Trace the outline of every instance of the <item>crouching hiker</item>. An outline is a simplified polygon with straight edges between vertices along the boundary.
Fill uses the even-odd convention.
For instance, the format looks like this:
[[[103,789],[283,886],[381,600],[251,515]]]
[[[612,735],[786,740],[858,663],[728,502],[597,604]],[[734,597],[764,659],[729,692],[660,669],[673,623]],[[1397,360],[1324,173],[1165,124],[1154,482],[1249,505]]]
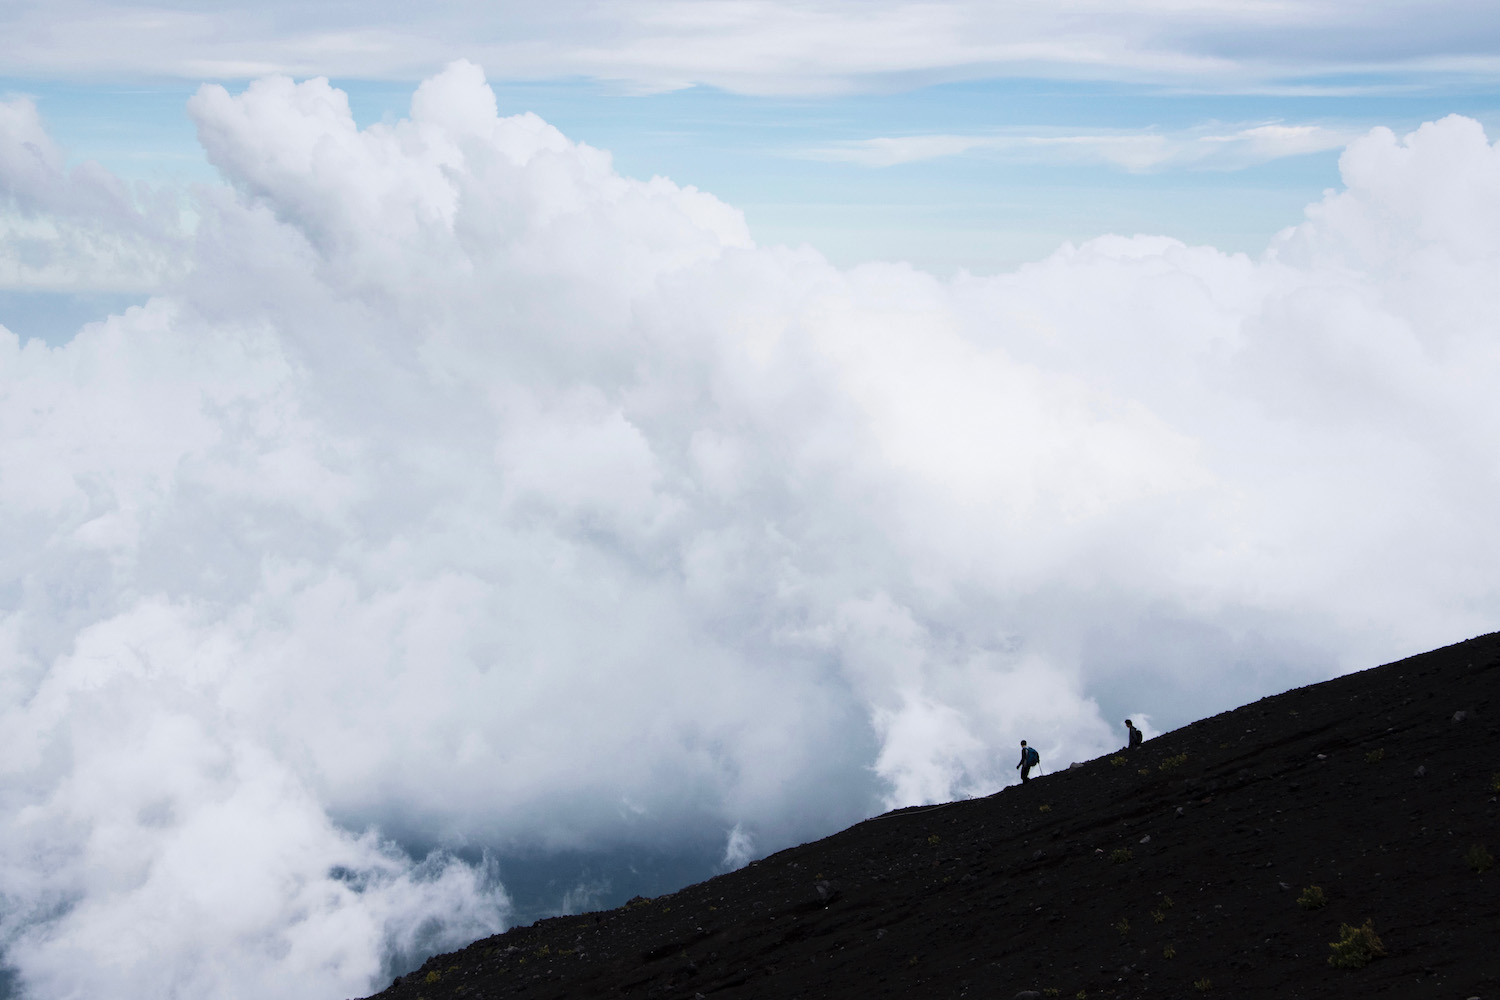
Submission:
[[[1029,781],[1029,770],[1040,762],[1039,753],[1033,748],[1028,746],[1027,741],[1021,740],[1021,758],[1016,766],[1021,772],[1021,780],[1023,784]]]
[[[1126,718],[1125,723],[1128,730],[1128,744],[1126,749],[1134,749],[1140,746],[1143,741],[1143,735],[1141,731],[1133,725],[1132,720]]]

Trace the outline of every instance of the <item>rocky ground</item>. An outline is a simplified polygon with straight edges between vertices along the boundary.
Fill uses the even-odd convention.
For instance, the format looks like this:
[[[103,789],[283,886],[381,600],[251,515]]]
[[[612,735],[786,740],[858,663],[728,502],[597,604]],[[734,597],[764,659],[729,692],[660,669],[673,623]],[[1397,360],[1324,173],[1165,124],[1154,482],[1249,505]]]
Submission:
[[[1500,852],[1500,637],[1500,633],[1272,697],[1162,735],[1134,752],[1109,756],[979,799],[893,812],[681,891],[608,911],[539,921],[431,960],[378,995],[391,1000],[511,998],[865,998],[874,997],[1253,998],[1423,997],[1500,999],[1500,871],[1490,859]],[[1329,964],[1342,929],[1367,926],[1385,951],[1347,968]]]

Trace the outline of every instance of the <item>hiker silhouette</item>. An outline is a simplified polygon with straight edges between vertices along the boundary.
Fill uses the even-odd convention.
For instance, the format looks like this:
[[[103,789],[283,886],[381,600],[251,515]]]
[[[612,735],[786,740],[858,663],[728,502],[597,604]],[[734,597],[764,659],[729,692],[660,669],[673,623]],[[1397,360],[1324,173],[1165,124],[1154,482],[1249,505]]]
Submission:
[[[1023,784],[1029,781],[1029,772],[1031,768],[1039,763],[1039,754],[1034,748],[1028,747],[1026,740],[1021,740],[1021,758],[1016,766],[1021,772],[1021,780]]]
[[[1128,744],[1126,749],[1133,749],[1139,747],[1142,743],[1144,738],[1142,732],[1134,726],[1132,720],[1126,718],[1125,723],[1128,729]]]

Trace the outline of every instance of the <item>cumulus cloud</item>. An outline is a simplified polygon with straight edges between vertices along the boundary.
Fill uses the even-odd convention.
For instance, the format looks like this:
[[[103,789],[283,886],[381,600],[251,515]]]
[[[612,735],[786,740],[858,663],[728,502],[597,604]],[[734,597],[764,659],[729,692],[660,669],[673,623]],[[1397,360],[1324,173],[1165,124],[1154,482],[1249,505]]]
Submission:
[[[23,97],[0,101],[0,289],[71,291],[151,292],[182,273],[185,263],[188,225],[174,195],[141,186],[134,190],[91,161],[66,170],[64,153],[44,130],[34,102]]]
[[[418,87],[408,120],[356,129],[343,95],[322,80],[263,79],[237,95],[205,85],[189,108],[225,186],[201,192],[183,271],[147,302],[52,347],[0,331],[0,898],[4,956],[34,996],[340,996],[373,986],[407,957],[500,927],[509,903],[483,853],[705,845],[728,866],[892,806],[992,791],[1013,778],[1013,746],[1024,736],[1058,765],[1118,747],[1126,713],[1168,727],[1242,699],[1486,630],[1496,614],[1495,342],[1500,156],[1475,122],[1451,117],[1401,139],[1380,129],[1351,143],[1341,159],[1344,181],[1257,260],[1153,237],[1102,237],[1006,274],[944,281],[897,263],[838,270],[813,251],[757,246],[732,206],[664,179],[631,180],[533,115],[502,118],[478,68],[461,62]],[[66,184],[59,161],[0,149],[9,191]],[[37,217],[108,217],[113,210],[65,193]]]
[[[616,82],[627,89],[651,91],[705,84],[747,94],[843,93],[1002,76],[1151,81],[1213,90],[1316,87],[1335,77],[1339,88],[1387,87],[1393,77],[1404,81],[1495,80],[1495,42],[1500,25],[1493,5],[1475,0],[1398,0],[1370,8],[1316,0],[1258,3],[1075,0],[1045,5],[1008,0],[593,0],[547,5],[459,0],[436,7],[377,1],[356,7],[265,2],[142,4],[133,0],[12,0],[0,14],[0,58],[12,73],[32,76],[169,73],[188,78],[244,79],[276,72],[370,78],[411,78],[437,69],[455,49],[467,51],[510,78],[577,76]]]

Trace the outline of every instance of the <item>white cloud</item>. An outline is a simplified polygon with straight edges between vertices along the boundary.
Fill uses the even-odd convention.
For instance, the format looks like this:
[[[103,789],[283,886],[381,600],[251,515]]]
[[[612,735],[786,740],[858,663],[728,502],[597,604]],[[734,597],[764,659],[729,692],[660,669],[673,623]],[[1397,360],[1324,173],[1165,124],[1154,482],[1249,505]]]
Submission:
[[[883,805],[990,791],[1007,780],[1022,736],[1059,766],[1119,746],[1117,719],[1145,708],[1164,727],[1267,691],[1482,631],[1496,615],[1495,343],[1500,169],[1479,125],[1451,117],[1401,139],[1379,130],[1352,142],[1341,159],[1347,190],[1331,194],[1258,260],[1155,237],[1102,237],[1004,275],[942,281],[898,263],[837,270],[812,251],[755,246],[735,209],[665,180],[633,181],[532,115],[498,119],[479,70],[461,63],[420,87],[409,120],[359,131],[327,83],[265,79],[238,96],[205,86],[190,108],[227,187],[202,193],[192,243],[158,238],[191,267],[150,301],[51,348],[0,332],[0,926],[6,957],[36,996],[334,995],[368,988],[398,957],[491,929],[508,910],[491,872],[439,854],[420,864],[393,847],[596,849],[727,841],[723,863],[833,829]],[[45,157],[28,160],[10,131],[0,161],[9,189],[62,191],[31,210],[39,220],[115,218]]]
[[[738,870],[755,858],[754,842],[751,835],[743,829],[743,825],[737,823],[727,834],[726,845],[720,868],[726,871]]]
[[[1148,172],[1174,168],[1211,169],[1237,169],[1276,159],[1341,148],[1356,136],[1354,132],[1315,125],[1288,125],[1272,123],[1245,127],[1229,131],[1211,125],[1175,133],[1147,131],[1071,134],[1056,130],[1046,134],[918,135],[855,140],[798,153],[806,158],[854,163],[872,167],[885,167],[980,152],[1007,159],[1102,162],[1134,172]]]
[[[953,80],[1016,76],[1157,81],[1213,90],[1300,86],[1334,76],[1386,84],[1392,75],[1405,80],[1494,79],[1500,66],[1493,53],[1498,21],[1493,5],[1472,0],[1402,0],[1373,7],[1314,0],[1262,3],[1073,0],[1049,4],[963,0],[593,0],[547,5],[463,1],[438,7],[378,2],[348,7],[284,2],[152,5],[108,0],[19,0],[0,13],[0,60],[18,76],[170,74],[188,78],[244,79],[275,72],[369,78],[413,78],[433,70],[460,51],[510,78],[592,77],[647,91],[705,84],[744,93],[797,94],[881,90]]]
[[[63,152],[44,130],[34,103],[26,97],[0,101],[0,249],[0,289],[22,289],[150,292],[182,273],[187,246],[187,226],[175,198],[148,191],[135,192],[96,164],[87,162],[68,171]]]

